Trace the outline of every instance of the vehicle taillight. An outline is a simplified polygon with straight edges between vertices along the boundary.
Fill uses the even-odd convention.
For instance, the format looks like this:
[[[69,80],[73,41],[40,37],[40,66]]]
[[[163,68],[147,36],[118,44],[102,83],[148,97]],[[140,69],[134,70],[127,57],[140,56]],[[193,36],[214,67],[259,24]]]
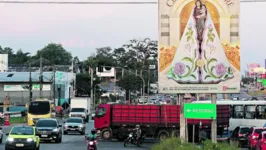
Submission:
[[[244,136],[243,134],[238,134],[239,137]]]
[[[253,134],[252,139],[258,138],[258,136],[254,136]]]
[[[265,144],[266,144],[266,141],[262,142]]]

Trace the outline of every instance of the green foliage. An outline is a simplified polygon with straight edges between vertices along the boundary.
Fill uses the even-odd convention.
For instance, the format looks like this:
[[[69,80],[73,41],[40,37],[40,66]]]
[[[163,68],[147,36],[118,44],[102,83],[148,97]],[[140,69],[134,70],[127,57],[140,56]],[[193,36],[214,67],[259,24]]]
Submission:
[[[152,150],[236,150],[240,149],[233,145],[234,146],[232,146],[227,143],[219,143],[215,144],[213,143],[209,140],[205,141],[204,144],[200,145],[198,145],[190,143],[181,143],[180,139],[175,137],[174,137],[167,139],[163,141],[158,144],[154,145],[152,148]]]
[[[50,61],[46,63],[55,63],[57,65],[71,65],[72,59],[72,54],[64,49],[60,44],[51,43],[49,44],[40,50],[38,50],[36,56],[32,57],[35,59],[39,59],[41,56],[45,59],[49,60]]]

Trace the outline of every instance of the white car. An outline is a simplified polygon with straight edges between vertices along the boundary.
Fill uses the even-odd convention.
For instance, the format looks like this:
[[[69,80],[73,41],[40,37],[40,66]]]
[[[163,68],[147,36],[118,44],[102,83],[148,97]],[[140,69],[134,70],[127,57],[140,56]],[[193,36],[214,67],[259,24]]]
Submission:
[[[1,126],[0,128],[0,145],[2,143],[3,137],[3,132]]]

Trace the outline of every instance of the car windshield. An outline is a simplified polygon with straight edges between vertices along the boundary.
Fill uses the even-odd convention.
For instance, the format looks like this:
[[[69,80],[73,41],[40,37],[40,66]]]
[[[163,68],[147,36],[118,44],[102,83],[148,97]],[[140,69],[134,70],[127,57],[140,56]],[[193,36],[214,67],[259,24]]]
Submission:
[[[249,132],[249,128],[248,127],[245,127],[241,128],[239,133],[242,134],[248,133]]]
[[[54,120],[39,120],[36,125],[36,127],[57,127],[57,122]]]
[[[14,127],[11,131],[11,133],[9,134],[14,135],[33,135],[34,133],[34,129],[31,127]]]
[[[82,123],[82,119],[76,118],[71,118],[67,120],[67,123]]]
[[[263,130],[264,129],[255,129],[254,133],[256,133],[260,134]]]
[[[83,108],[73,108],[72,107],[71,112],[84,112],[86,110]]]
[[[30,103],[28,112],[32,114],[40,115],[43,114],[48,114],[50,111],[50,103],[46,101],[35,101],[37,102],[32,102]]]

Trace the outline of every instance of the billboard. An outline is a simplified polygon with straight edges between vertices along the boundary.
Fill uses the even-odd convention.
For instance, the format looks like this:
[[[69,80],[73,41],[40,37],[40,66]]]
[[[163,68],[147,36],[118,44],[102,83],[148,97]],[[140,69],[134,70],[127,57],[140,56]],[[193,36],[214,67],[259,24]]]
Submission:
[[[159,59],[158,63],[159,69],[159,85],[160,93],[240,93],[240,51],[239,14],[240,0],[232,0],[177,0],[179,1],[171,0],[159,0],[159,38],[158,47]]]

